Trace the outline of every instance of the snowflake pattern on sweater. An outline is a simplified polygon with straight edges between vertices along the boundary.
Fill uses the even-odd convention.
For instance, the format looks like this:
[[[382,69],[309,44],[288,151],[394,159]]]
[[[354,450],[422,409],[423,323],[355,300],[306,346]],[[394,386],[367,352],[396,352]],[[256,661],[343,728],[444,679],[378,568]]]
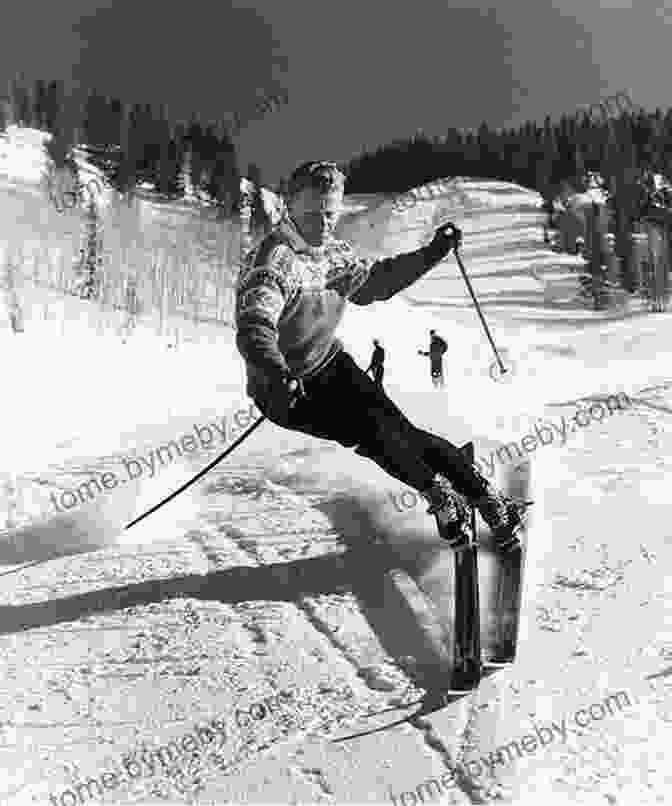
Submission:
[[[333,240],[320,249],[307,248],[297,253],[290,245],[281,242],[271,248],[263,265],[256,265],[263,246],[263,242],[249,257],[248,262],[238,277],[236,317],[251,316],[277,323],[284,309],[291,306],[301,291],[314,295],[319,306],[322,291],[334,291],[344,299],[348,299],[367,282],[373,261],[358,257],[350,245],[344,241]]]
[[[319,248],[306,243],[290,220],[284,219],[249,255],[236,283],[236,344],[246,363],[249,395],[256,400],[255,394],[262,395],[264,386],[286,376],[306,377],[327,363],[342,346],[335,335],[348,301],[358,305],[387,300],[414,282],[434,265],[423,248],[415,252],[377,260],[359,257],[347,241],[331,239]]]

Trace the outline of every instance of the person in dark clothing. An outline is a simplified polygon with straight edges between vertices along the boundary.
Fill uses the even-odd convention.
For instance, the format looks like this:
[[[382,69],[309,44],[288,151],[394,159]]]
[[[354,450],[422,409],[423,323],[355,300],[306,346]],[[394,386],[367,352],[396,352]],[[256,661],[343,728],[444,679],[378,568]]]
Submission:
[[[419,354],[430,358],[430,370],[433,386],[443,387],[445,382],[444,378],[443,363],[443,356],[447,349],[447,344],[441,337],[437,335],[433,328],[430,332],[430,342],[429,351],[418,350]]]
[[[347,242],[335,239],[332,232],[342,212],[345,177],[334,163],[308,162],[299,167],[289,180],[287,209],[277,226],[250,254],[236,281],[236,344],[245,362],[248,393],[260,410],[275,425],[337,442],[372,460],[393,477],[419,491],[429,503],[428,513],[436,516],[440,534],[456,549],[468,540],[469,502],[478,508],[502,552],[520,546],[521,508],[492,485],[451,442],[414,426],[382,389],[358,366],[334,335],[348,301],[359,306],[390,299],[427,273],[461,243],[461,233],[452,223],[439,226],[429,244],[411,253],[374,261],[358,256]]]
[[[369,367],[367,368],[366,373],[372,373],[373,379],[377,386],[382,387],[384,372],[385,351],[377,339],[373,339],[374,349]]]

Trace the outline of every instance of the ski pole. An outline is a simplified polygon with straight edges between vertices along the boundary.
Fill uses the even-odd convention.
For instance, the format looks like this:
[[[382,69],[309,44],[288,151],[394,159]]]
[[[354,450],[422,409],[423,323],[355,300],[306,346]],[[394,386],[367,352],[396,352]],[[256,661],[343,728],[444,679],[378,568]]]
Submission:
[[[266,418],[263,414],[242,435],[219,456],[204,468],[195,476],[167,497],[125,526],[125,531],[136,524],[174,498],[180,493],[185,490],[206,474],[210,470],[229,454],[251,434]]]
[[[471,296],[484,329],[487,337],[493,350],[502,375],[506,374],[507,370],[504,366],[495,345],[481,310],[474,291],[458,251],[457,246],[454,250],[455,257]]]
[[[212,468],[228,455],[252,433],[267,417],[262,415],[231,445],[218,457],[204,468],[194,477],[169,496],[125,526],[125,531],[174,498],[201,478]],[[247,194],[243,192],[242,179],[240,184],[241,198],[240,221],[241,230],[240,253],[239,257],[241,266],[245,263],[246,253],[246,246],[249,246],[250,232],[250,218],[251,214],[250,201]]]

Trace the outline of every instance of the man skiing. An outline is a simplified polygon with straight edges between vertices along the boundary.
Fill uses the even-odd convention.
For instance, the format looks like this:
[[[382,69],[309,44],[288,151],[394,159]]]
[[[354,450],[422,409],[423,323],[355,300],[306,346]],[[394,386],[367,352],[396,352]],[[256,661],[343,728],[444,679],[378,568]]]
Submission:
[[[342,211],[345,178],[334,162],[307,162],[295,170],[288,184],[287,210],[281,221],[250,255],[236,283],[236,344],[246,364],[247,392],[264,415],[276,425],[336,442],[375,462],[390,475],[420,492],[429,504],[428,513],[436,516],[440,534],[456,550],[468,541],[469,502],[477,507],[503,552],[520,546],[522,508],[494,488],[451,442],[414,426],[381,388],[355,362],[334,335],[348,301],[358,305],[387,300],[422,277],[460,244],[461,232],[450,223],[438,227],[430,243],[414,252],[376,261],[358,257],[348,243],[333,238],[333,231]]]
[[[430,372],[433,384],[440,387],[444,387],[443,356],[447,349],[447,343],[438,335],[434,329],[430,329],[430,342],[429,351],[424,351],[420,350],[417,352],[421,355],[430,357]]]
[[[382,386],[384,371],[385,352],[379,341],[377,339],[373,339],[374,348],[369,366],[365,372],[367,373],[372,373],[373,379],[377,386],[383,387]]]

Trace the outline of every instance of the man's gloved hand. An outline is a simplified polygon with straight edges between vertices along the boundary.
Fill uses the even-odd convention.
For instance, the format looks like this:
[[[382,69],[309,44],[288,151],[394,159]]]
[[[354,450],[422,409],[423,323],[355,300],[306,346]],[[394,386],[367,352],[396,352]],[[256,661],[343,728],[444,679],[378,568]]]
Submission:
[[[287,377],[288,378],[278,378],[271,383],[268,390],[267,400],[264,412],[269,419],[279,425],[286,425],[289,421],[290,412],[303,393],[301,382],[299,380]]]
[[[460,247],[462,240],[462,231],[451,223],[447,223],[438,227],[431,242],[426,248],[428,258],[433,262],[438,262],[455,249]]]

